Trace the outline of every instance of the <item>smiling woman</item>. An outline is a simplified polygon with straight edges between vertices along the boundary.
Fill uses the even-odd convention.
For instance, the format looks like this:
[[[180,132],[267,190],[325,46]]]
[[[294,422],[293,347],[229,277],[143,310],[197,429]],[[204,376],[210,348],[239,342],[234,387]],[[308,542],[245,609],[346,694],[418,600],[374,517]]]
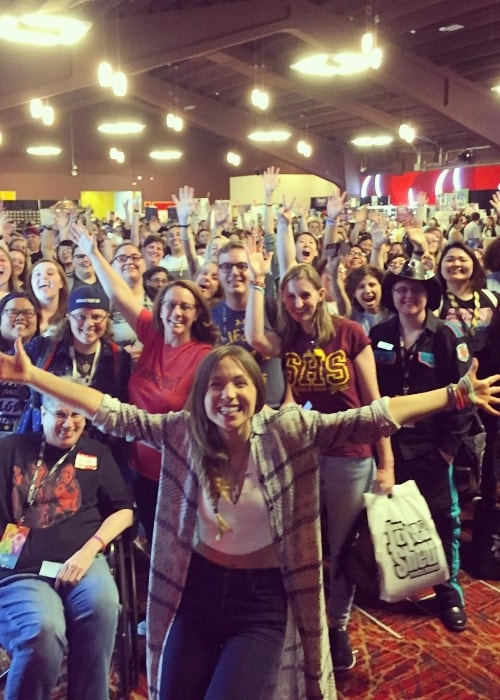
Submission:
[[[35,262],[32,268],[28,281],[28,292],[34,296],[38,302],[41,310],[40,333],[49,334],[53,331],[56,324],[63,319],[67,309],[67,302],[69,293],[65,274],[59,264],[51,260],[42,259]]]
[[[207,307],[199,289],[189,280],[179,280],[162,287],[157,294],[152,310],[144,308],[142,295],[130,292],[142,288],[143,259],[140,251],[128,242],[116,249],[111,266],[99,251],[95,240],[82,225],[73,225],[72,234],[76,243],[91,259],[98,277],[116,310],[130,326],[144,347],[134,366],[128,385],[129,397],[134,404],[155,413],[182,409],[192,384],[197,365],[210,350],[215,341],[216,335]],[[133,484],[139,517],[148,538],[151,543],[160,468],[160,456],[157,451],[144,444],[134,444],[130,465],[138,474]]]
[[[162,453],[162,470],[151,562],[147,625],[149,694],[155,700],[241,697],[242,687],[247,698],[271,697],[278,687],[282,697],[318,697],[334,700],[335,684],[329,651],[323,582],[319,495],[319,458],[349,443],[371,443],[398,430],[400,423],[418,420],[447,409],[451,390],[455,407],[459,399],[469,406],[474,402],[495,413],[498,375],[479,381],[473,368],[456,388],[440,389],[421,394],[374,401],[370,406],[327,415],[292,404],[278,411],[266,410],[263,380],[257,364],[247,351],[236,345],[218,346],[200,362],[186,410],[153,415],[84,386],[76,396],[72,384],[32,367],[20,344],[14,357],[0,354],[0,379],[27,385],[64,401],[65,410],[80,411],[104,432],[143,442]]]

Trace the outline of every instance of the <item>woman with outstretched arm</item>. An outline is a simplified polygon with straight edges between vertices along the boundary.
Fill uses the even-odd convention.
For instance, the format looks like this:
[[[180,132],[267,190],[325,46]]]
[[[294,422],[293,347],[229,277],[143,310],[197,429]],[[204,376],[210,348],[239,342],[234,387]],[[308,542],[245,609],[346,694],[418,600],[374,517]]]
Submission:
[[[23,383],[65,401],[65,405],[89,417],[99,429],[133,440],[142,440],[163,453],[152,553],[147,622],[149,692],[152,700],[184,700],[286,697],[290,700],[318,697],[333,700],[335,691],[324,597],[319,502],[319,464],[321,455],[346,441],[373,442],[396,431],[401,424],[443,411],[475,404],[496,415],[499,374],[479,381],[476,377],[477,362],[458,384],[420,394],[376,400],[369,406],[328,415],[290,405],[276,412],[265,408],[265,389],[261,372],[251,355],[238,345],[218,345],[199,364],[186,410],[154,415],[89,388],[75,385],[32,366],[19,341],[14,356],[0,354],[0,380]]]

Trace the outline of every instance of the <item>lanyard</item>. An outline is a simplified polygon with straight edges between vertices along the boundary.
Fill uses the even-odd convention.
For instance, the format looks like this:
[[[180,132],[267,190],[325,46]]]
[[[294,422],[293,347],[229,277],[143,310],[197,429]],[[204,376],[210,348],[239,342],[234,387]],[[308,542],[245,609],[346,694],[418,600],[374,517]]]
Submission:
[[[94,355],[92,365],[88,374],[81,374],[78,370],[74,346],[72,344],[69,348],[70,355],[72,360],[72,379],[75,380],[83,379],[86,385],[90,385],[95,373],[99,359],[101,350],[101,343],[99,342],[98,346]]]
[[[402,395],[407,395],[409,391],[409,382],[411,366],[413,362],[417,349],[417,344],[423,331],[423,329],[420,334],[411,347],[406,351],[403,338],[400,334],[400,357],[403,374],[403,380]]]
[[[59,458],[39,484],[36,483],[42,466],[45,452],[46,443],[45,438],[42,438],[39,454],[37,460],[35,469],[23,509],[23,514],[19,522],[22,523],[25,517],[25,511],[29,509],[33,504],[40,488],[45,482],[49,476],[51,476],[76,448],[76,443],[64,454]]]

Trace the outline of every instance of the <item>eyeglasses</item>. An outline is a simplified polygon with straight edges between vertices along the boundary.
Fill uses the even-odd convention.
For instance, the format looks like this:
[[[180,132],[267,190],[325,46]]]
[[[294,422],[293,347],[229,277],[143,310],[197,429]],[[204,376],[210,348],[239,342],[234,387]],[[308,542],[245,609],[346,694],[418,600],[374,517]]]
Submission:
[[[20,309],[19,310],[13,309],[9,309],[5,308],[2,313],[9,317],[11,320],[16,319],[19,315],[23,316],[27,320],[33,320],[36,316],[36,312],[32,310],[28,310]]]
[[[366,253],[364,252],[354,250],[356,251],[353,251],[351,250],[349,254],[352,257],[366,257]]]
[[[227,274],[231,272],[234,267],[240,272],[245,272],[248,268],[248,263],[244,262],[233,263],[226,262],[219,264],[219,270],[225,274]]]
[[[84,420],[84,416],[78,413],[74,412],[68,412],[60,410],[55,411],[51,411],[50,409],[45,408],[45,410],[55,418],[56,422],[63,423],[71,419],[74,422],[78,422]]]
[[[89,257],[85,254],[74,254],[74,259],[78,261],[81,261]]]
[[[424,288],[416,287],[410,287],[403,286],[399,287],[393,287],[393,292],[399,295],[404,296],[409,294],[415,296],[420,296],[426,293]]]
[[[139,254],[135,253],[135,254],[128,255],[122,254],[116,256],[112,261],[113,262],[118,262],[119,264],[123,264],[130,260],[135,263],[140,262],[143,258],[143,256]]]
[[[69,316],[78,323],[83,325],[86,322],[96,324],[100,324],[104,322],[108,318],[107,314],[94,313],[90,314],[78,313],[70,313]]]
[[[164,301],[162,305],[166,308],[169,313],[173,312],[178,306],[182,312],[192,311],[198,306],[192,303],[184,302],[177,303],[169,301]]]

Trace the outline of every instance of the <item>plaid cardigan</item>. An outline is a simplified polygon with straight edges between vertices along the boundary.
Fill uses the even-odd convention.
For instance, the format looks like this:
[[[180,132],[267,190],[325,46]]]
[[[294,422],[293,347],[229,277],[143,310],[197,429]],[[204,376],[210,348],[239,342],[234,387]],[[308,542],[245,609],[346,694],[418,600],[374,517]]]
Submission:
[[[379,399],[367,407],[333,414],[306,411],[293,404],[278,411],[262,411],[252,418],[251,448],[253,458],[261,471],[264,496],[267,505],[272,534],[288,599],[289,611],[287,629],[280,671],[265,697],[274,700],[333,700],[336,696],[329,644],[323,582],[319,503],[319,459],[321,454],[333,446],[347,442],[372,443],[400,428],[389,413],[386,399]],[[185,411],[151,415],[106,395],[92,422],[100,429],[131,440],[141,440],[162,452],[162,460],[152,553],[148,600],[148,680],[151,699],[158,700],[158,681],[162,650],[166,635],[180,602],[190,560],[196,522],[200,479],[191,458],[189,422],[191,416]]]

